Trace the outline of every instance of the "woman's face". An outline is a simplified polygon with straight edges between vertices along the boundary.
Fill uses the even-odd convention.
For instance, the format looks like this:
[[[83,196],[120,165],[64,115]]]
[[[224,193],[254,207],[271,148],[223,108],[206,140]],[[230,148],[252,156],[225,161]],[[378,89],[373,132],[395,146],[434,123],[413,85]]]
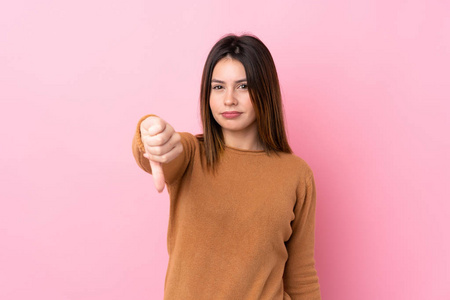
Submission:
[[[242,63],[229,57],[225,57],[216,64],[213,71],[211,84],[210,105],[211,111],[216,122],[222,127],[222,131],[226,140],[227,136],[241,137],[254,136],[257,134],[257,128],[255,112],[252,104],[247,86],[247,82],[245,69]]]

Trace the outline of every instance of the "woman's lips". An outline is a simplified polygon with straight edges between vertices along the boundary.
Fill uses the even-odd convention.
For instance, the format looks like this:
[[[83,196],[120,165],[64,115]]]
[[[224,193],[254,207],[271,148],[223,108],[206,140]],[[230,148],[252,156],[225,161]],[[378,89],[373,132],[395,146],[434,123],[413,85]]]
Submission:
[[[240,116],[243,113],[236,111],[227,111],[222,113],[222,116],[228,119],[232,119]]]
[[[223,111],[222,116],[228,119],[232,119],[238,117],[242,114],[241,112],[233,111],[226,111],[228,112],[224,112]]]

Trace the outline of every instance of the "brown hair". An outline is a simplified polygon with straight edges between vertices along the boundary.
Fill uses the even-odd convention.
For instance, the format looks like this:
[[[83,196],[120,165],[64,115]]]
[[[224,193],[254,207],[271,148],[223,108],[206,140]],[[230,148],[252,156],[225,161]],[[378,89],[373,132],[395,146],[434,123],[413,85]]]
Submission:
[[[245,69],[249,93],[255,112],[259,136],[265,151],[269,154],[273,152],[280,152],[293,153],[288,143],[284,125],[281,95],[278,77],[273,59],[267,47],[256,36],[246,35],[238,36],[231,34],[219,40],[210,51],[204,66],[201,85],[200,106],[203,129],[203,135],[198,135],[199,139],[204,141],[207,165],[213,169],[221,154],[224,149],[225,145],[221,127],[215,120],[210,109],[211,81],[214,68],[218,61],[227,56],[240,61]]]

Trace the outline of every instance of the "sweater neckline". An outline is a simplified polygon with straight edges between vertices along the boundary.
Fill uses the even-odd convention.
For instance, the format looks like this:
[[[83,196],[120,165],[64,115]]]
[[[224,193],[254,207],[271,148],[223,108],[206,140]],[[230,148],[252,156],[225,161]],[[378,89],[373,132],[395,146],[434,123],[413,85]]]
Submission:
[[[257,155],[262,155],[266,154],[265,150],[249,150],[237,148],[225,145],[225,150],[227,150],[234,153],[244,154]]]

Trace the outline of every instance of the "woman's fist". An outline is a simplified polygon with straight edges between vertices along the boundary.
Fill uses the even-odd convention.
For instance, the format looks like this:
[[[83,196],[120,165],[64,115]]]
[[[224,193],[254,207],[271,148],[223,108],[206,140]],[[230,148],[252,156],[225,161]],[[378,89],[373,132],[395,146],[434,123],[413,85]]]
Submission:
[[[177,157],[183,150],[180,134],[176,133],[172,126],[157,116],[150,116],[141,122],[140,129],[141,135],[141,139],[145,149],[145,153],[144,156],[149,159],[150,165],[152,169],[152,173],[154,180],[155,186],[158,192],[162,192],[165,184],[164,176],[161,163],[168,163]]]

